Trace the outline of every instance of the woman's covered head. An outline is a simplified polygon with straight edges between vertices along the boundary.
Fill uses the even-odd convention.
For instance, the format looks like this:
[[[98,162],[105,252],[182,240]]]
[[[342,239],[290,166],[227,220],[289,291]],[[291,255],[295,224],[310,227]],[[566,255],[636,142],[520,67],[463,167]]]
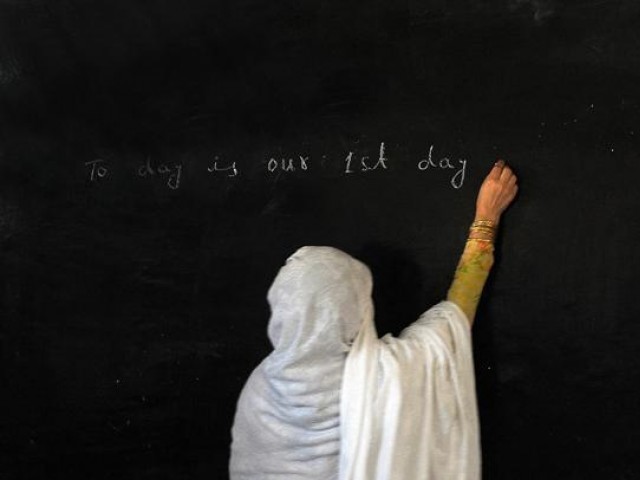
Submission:
[[[320,352],[327,353],[346,352],[357,334],[363,321],[372,314],[372,277],[370,271],[364,264],[345,253],[332,247],[317,247],[307,246],[299,249],[287,259],[286,264],[281,268],[268,293],[268,299],[271,309],[271,317],[268,329],[268,334],[276,352],[294,349],[314,355]]]

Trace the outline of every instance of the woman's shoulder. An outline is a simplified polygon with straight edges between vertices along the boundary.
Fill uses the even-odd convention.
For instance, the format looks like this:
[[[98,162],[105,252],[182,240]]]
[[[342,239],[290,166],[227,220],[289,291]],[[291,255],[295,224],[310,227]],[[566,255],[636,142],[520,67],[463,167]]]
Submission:
[[[466,315],[455,303],[446,300],[438,303],[426,311],[413,323],[407,327],[396,337],[390,334],[385,335],[379,340],[382,350],[381,355],[385,357],[390,356],[395,358],[404,357],[411,357],[415,354],[413,350],[423,350],[427,348],[434,351],[452,349],[454,344],[462,340],[470,342],[470,327]]]

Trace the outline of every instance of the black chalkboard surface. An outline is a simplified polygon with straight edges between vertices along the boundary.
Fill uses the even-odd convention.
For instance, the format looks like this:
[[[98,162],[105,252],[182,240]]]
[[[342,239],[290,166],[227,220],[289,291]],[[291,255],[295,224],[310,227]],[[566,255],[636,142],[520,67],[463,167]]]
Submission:
[[[266,291],[283,260],[300,245],[331,245],[346,250],[372,267],[379,332],[398,331],[445,295],[472,219],[478,187],[496,158],[506,158],[519,176],[520,196],[503,218],[494,267],[479,309],[474,335],[485,479],[640,479],[640,359],[640,308],[636,303],[640,229],[639,153],[640,121],[640,4],[634,0],[558,0],[347,2],[237,1],[37,0],[0,2],[0,479],[225,479],[231,423],[237,396],[249,372],[268,351]]]

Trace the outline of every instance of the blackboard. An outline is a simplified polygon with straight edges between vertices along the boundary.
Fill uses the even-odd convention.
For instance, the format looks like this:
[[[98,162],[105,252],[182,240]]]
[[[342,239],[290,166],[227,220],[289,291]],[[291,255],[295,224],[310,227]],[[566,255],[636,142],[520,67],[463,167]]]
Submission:
[[[445,295],[463,247],[480,183],[497,157],[506,159],[519,176],[520,193],[502,221],[495,262],[473,329],[485,479],[639,478],[640,308],[635,302],[640,268],[639,238],[640,5],[633,0],[605,1],[510,0],[469,2],[457,0],[270,2],[258,0],[223,1],[61,0],[0,3],[0,346],[2,351],[0,410],[0,476],[4,479],[225,479],[231,423],[237,396],[250,370],[268,353],[266,291],[283,260],[300,245],[333,245],[363,260],[373,269],[378,330],[397,332]]]

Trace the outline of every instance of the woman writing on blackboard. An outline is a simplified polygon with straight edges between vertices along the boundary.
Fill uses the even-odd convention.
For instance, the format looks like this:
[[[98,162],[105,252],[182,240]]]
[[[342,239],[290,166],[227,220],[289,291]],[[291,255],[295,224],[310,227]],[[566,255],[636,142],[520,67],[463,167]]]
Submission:
[[[230,468],[231,480],[306,480],[473,480],[480,479],[480,447],[470,330],[481,293],[493,262],[493,243],[501,216],[517,193],[516,176],[502,160],[495,164],[481,186],[476,203],[476,216],[446,299],[425,312],[396,338],[389,335],[378,339],[373,321],[372,280],[368,267],[346,254],[331,247],[304,247],[295,252],[282,267],[267,295],[272,310],[267,332],[275,350],[254,370],[240,395],[233,428]]]

